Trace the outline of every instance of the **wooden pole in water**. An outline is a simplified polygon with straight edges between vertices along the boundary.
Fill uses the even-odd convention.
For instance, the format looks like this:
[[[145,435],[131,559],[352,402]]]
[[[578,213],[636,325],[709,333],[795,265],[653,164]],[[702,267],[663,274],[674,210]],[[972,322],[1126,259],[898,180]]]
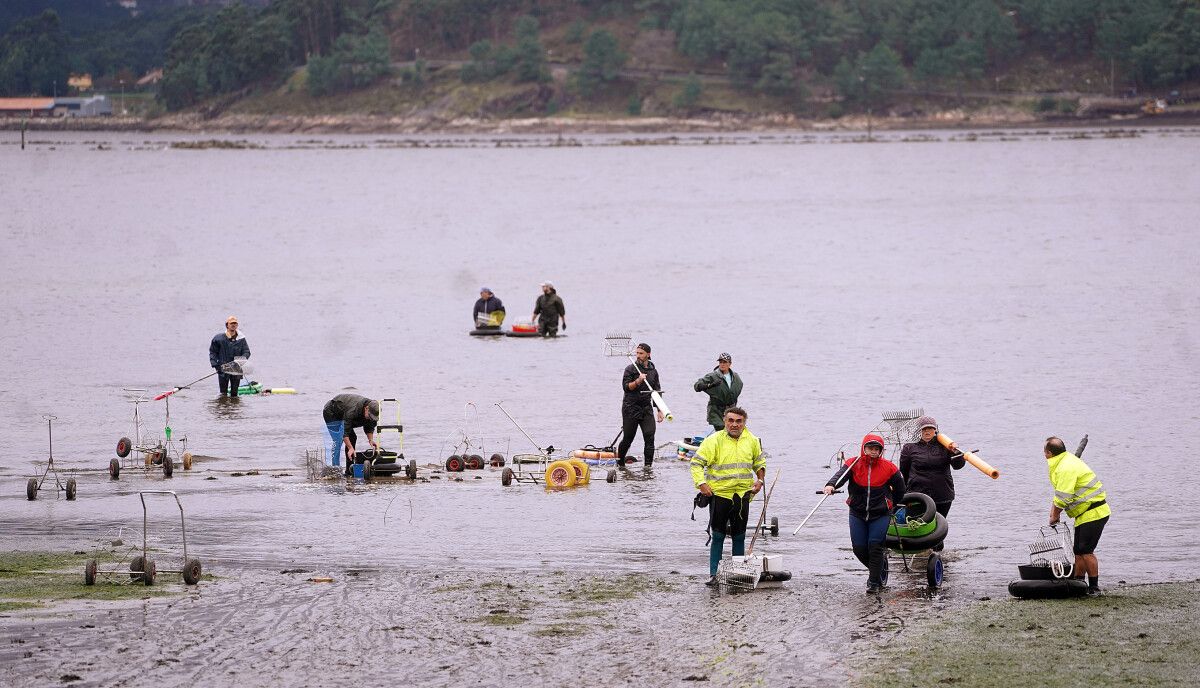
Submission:
[[[964,459],[985,474],[994,479],[999,479],[1000,472],[978,456],[971,452],[963,452]],[[939,432],[937,439],[943,447],[948,447],[952,440]]]
[[[22,117],[21,128],[21,150],[25,150],[27,119]]]

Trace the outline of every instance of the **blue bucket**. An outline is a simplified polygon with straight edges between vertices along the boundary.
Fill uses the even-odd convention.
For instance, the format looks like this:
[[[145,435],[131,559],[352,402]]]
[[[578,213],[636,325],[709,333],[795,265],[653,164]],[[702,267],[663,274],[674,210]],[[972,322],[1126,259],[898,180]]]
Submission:
[[[362,480],[364,476],[364,465],[360,463],[353,465],[353,478]]]

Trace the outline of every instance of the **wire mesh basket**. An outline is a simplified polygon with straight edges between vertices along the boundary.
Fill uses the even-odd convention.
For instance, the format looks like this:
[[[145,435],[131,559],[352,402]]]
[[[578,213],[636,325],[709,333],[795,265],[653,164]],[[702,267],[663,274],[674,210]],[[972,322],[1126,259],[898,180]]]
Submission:
[[[733,556],[724,558],[718,563],[717,578],[720,585],[730,589],[751,590],[756,589],[763,567],[761,557],[754,555],[749,556]]]
[[[625,357],[634,355],[634,348],[632,344],[632,333],[627,331],[619,331],[615,332],[610,332],[605,336],[604,345],[604,355],[614,357]]]
[[[1055,578],[1065,578],[1073,575],[1073,541],[1070,527],[1064,523],[1039,527],[1039,536],[1028,547],[1031,566],[1048,567]]]

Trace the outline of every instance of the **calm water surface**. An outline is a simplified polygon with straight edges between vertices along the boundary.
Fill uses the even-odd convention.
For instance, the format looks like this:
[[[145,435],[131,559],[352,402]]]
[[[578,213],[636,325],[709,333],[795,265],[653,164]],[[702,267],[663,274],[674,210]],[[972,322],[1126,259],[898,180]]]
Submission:
[[[1000,594],[1047,511],[1050,494],[1040,443],[1049,434],[1092,438],[1084,457],[1105,481],[1115,514],[1099,550],[1106,578],[1133,582],[1192,578],[1199,563],[1190,516],[1200,504],[1185,478],[1193,472],[1200,333],[1196,218],[1200,216],[1200,135],[1179,128],[1118,137],[1026,132],[971,141],[961,134],[893,135],[871,145],[840,137],[734,140],[739,145],[500,147],[483,138],[441,149],[401,147],[382,137],[251,137],[255,150],[177,150],[167,137],[133,134],[42,134],[22,153],[12,132],[0,134],[1,346],[8,360],[0,401],[0,548],[92,541],[139,522],[138,489],[172,488],[183,493],[195,548],[211,559],[278,565],[289,560],[368,565],[679,570],[699,574],[706,563],[702,520],[688,520],[692,492],[685,466],[664,462],[621,481],[553,495],[536,488],[502,489],[495,471],[407,486],[348,487],[306,482],[300,452],[321,442],[321,405],[344,388],[403,400],[406,452],[424,464],[444,461],[449,439],[465,430],[506,454],[530,446],[492,404],[501,400],[541,445],[607,444],[619,427],[621,360],[602,356],[604,334],[622,329],[651,344],[676,421],[659,427],[658,442],[704,432],[705,397],[690,387],[727,350],[746,384],[742,402],[782,476],[771,506],[789,534],[769,543],[799,576],[827,576],[857,592],[864,575],[848,553],[844,506],[830,501],[799,537],[789,533],[814,503],[831,454],[876,425],[882,412],[924,406],[963,447],[976,448],[1004,474],[995,482],[969,467],[958,473],[947,591]],[[102,472],[132,418],[124,386],[163,390],[207,374],[206,343],[236,313],[253,352],[252,378],[302,393],[218,403],[214,379],[179,394],[171,404],[172,425],[206,461],[169,482],[132,472],[112,484]],[[489,285],[506,302],[510,319],[529,316],[540,280],[555,282],[569,312],[567,337],[554,341],[470,338],[466,335],[478,286]],[[24,501],[24,481],[47,455],[44,414],[55,414],[54,455],[65,467],[82,470],[79,502]],[[151,431],[163,423],[160,403],[143,406]],[[227,472],[256,468],[260,477],[232,478]]]

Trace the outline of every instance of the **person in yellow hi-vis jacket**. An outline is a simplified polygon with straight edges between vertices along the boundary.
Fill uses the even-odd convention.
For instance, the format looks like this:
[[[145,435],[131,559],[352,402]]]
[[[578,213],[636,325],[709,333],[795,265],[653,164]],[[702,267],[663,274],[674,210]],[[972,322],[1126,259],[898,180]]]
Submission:
[[[1075,578],[1082,579],[1086,573],[1089,585],[1088,595],[1100,595],[1098,561],[1094,553],[1103,530],[1111,513],[1103,485],[1099,478],[1081,459],[1067,451],[1063,440],[1057,437],[1049,437],[1045,442],[1044,451],[1054,492],[1049,521],[1050,525],[1057,525],[1063,512],[1074,521],[1075,529],[1073,545]]]
[[[765,476],[765,460],[762,454],[761,441],[744,426],[748,416],[744,409],[733,405],[724,412],[724,429],[709,435],[702,442],[690,464],[691,476],[696,487],[709,502],[711,538],[710,561],[710,577],[706,585],[713,586],[717,584],[716,574],[726,536],[731,536],[733,556],[743,556],[750,501],[762,489]]]

